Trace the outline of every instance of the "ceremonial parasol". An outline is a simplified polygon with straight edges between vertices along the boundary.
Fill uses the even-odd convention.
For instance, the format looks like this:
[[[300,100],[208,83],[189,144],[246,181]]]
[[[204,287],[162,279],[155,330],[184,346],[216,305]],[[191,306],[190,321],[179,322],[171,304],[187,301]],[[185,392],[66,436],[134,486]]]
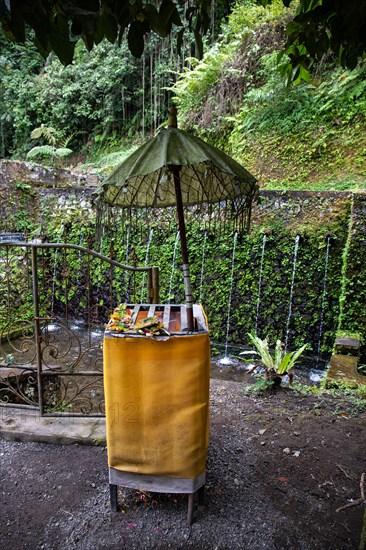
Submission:
[[[193,301],[191,289],[184,211],[184,207],[207,203],[230,203],[234,215],[240,216],[248,226],[250,219],[251,204],[258,191],[255,177],[224,152],[208,144],[199,138],[177,128],[176,109],[170,106],[168,125],[136,150],[112,172],[96,191],[102,203],[123,208],[158,208],[176,206],[180,236],[188,330],[193,330]]]

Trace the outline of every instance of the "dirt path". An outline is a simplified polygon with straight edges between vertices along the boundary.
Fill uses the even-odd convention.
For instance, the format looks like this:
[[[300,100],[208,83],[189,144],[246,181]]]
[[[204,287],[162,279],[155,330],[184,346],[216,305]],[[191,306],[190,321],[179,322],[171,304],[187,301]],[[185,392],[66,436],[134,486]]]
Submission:
[[[119,496],[121,512],[110,513],[107,468],[107,455],[105,447],[57,446],[44,444],[0,442],[1,488],[0,549],[88,550],[157,549],[172,548],[298,550],[359,550],[365,507],[361,505],[337,512],[339,508],[360,497],[360,477],[366,470],[366,413],[361,402],[337,399],[331,396],[299,396],[288,390],[263,398],[244,395],[242,383],[215,380],[211,385],[211,433],[207,467],[206,508],[204,512],[195,512],[195,523],[190,528],[186,522],[187,498],[183,496],[147,494],[121,489]]]

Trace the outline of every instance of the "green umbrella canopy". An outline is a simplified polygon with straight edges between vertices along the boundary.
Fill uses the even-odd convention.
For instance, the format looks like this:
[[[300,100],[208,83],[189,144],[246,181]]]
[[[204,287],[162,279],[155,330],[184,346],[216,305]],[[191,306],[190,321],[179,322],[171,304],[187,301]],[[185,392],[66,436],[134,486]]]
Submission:
[[[169,111],[168,127],[162,130],[153,138],[149,140],[128,157],[102,184],[97,191],[100,203],[125,208],[158,208],[175,206],[177,212],[181,244],[182,262],[186,301],[188,330],[194,330],[193,307],[184,214],[183,207],[204,204],[222,203],[230,204],[233,217],[242,219],[249,226],[251,205],[257,191],[256,179],[239,164],[223,152],[192,135],[176,128],[176,110],[172,106]]]
[[[251,203],[257,191],[256,178],[225,153],[186,132],[173,127],[169,127],[162,130],[154,137],[146,142],[134,152],[112,172],[100,187],[99,192],[103,201],[111,205],[130,208],[165,207],[176,205],[176,196],[171,167],[178,167],[183,206],[187,206],[205,203],[215,203],[227,200],[231,201],[240,197],[245,198],[247,203]]]

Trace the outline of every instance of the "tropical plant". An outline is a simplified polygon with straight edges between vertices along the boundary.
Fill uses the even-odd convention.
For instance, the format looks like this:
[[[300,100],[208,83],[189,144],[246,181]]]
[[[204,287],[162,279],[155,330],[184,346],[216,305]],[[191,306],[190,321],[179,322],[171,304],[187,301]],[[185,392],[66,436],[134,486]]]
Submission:
[[[281,384],[281,377],[287,375],[289,378],[291,384],[292,381],[292,373],[289,372],[293,367],[298,359],[307,347],[307,344],[301,346],[298,350],[287,353],[284,344],[279,340],[277,340],[273,355],[271,354],[267,337],[263,340],[257,336],[250,333],[247,333],[251,342],[255,347],[257,351],[249,352],[255,354],[260,356],[260,363],[251,368],[249,372],[253,372],[260,364],[264,367],[264,380],[268,383],[269,387],[273,385],[277,386]],[[242,352],[242,354],[246,354],[247,352]]]
[[[61,143],[58,144],[57,136],[57,132],[53,127],[49,127],[43,124],[31,132],[31,139],[36,139],[43,138],[50,144],[46,145],[33,147],[27,154],[27,160],[48,160],[53,164],[55,160],[60,161],[71,155],[74,152],[66,146],[71,138],[68,138]]]

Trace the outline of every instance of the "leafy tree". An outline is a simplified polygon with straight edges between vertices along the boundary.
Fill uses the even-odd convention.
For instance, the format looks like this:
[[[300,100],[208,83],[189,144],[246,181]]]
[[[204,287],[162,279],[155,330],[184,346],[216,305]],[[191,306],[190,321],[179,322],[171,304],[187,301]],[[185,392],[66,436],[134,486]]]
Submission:
[[[46,0],[38,0],[34,2],[27,0],[14,0],[10,3],[2,0],[0,6],[1,21],[4,31],[9,37],[18,42],[24,42],[26,34],[26,25],[34,30],[39,50],[44,56],[53,50],[64,64],[72,63],[76,41],[81,37],[89,50],[105,38],[113,43],[117,40],[121,43],[122,37],[126,32],[129,50],[136,57],[141,57],[144,50],[145,42],[151,31],[164,38],[172,32],[173,25],[183,27],[178,3],[171,0],[157,0],[151,4],[139,0],[132,2],[122,2],[118,0],[83,0],[50,2]],[[206,0],[197,0],[184,11],[185,20],[195,36],[198,49],[202,52],[202,35],[208,30],[210,21],[209,12],[211,3]],[[183,31],[177,39],[181,42]]]
[[[171,93],[167,88],[171,86],[183,64],[183,56],[177,56],[173,49],[174,33],[164,40],[152,34],[141,60],[132,57],[125,41],[119,46],[104,40],[89,53],[81,40],[76,44],[73,63],[64,67],[52,52],[45,62],[29,40],[25,45],[12,43],[0,33],[1,54],[0,59],[0,157],[21,156],[32,147],[29,136],[33,129],[42,125],[57,129],[57,139],[61,141],[72,135],[71,149],[89,151],[91,146],[109,151],[121,146],[121,140],[135,141],[145,132],[154,131],[165,119]],[[191,43],[187,42],[185,51],[189,51]]]
[[[22,105],[28,104],[32,101],[34,89],[32,83],[35,76],[41,71],[44,64],[44,60],[37,51],[32,41],[27,38],[25,44],[15,44],[6,39],[0,31],[0,150],[2,158],[7,156],[16,142],[20,147],[29,140],[30,131],[34,126],[22,109]]]
[[[283,28],[293,12],[285,7],[281,0],[274,0],[268,7],[245,3],[238,3],[223,27],[221,36],[212,46],[207,48],[202,60],[190,60],[190,67],[181,73],[173,89],[176,103],[179,108],[181,119],[187,127],[203,128],[212,133],[222,134],[224,126],[228,125],[229,118],[235,117],[242,106],[243,99],[251,89],[259,87],[268,80],[270,70],[261,70],[263,57],[281,49],[285,41]]]
[[[294,18],[286,26],[287,41],[282,54],[286,53],[289,57],[289,61],[285,61],[282,66],[282,70],[289,80],[297,83],[302,80],[310,81],[310,71],[328,55],[334,56],[340,65],[353,70],[360,59],[364,57],[366,50],[366,3],[359,0],[300,0]],[[292,0],[283,0],[284,5],[289,6]],[[273,0],[261,0],[264,5]]]

